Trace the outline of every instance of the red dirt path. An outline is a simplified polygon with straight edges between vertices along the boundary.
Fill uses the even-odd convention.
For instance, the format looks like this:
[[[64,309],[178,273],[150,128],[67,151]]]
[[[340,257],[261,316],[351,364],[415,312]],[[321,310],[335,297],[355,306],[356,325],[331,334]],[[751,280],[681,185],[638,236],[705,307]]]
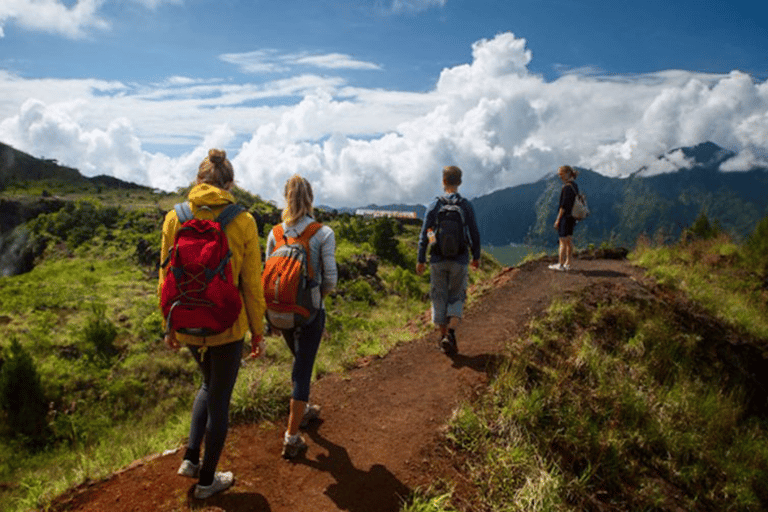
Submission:
[[[175,475],[182,456],[180,451],[139,461],[103,481],[81,485],[58,499],[51,510],[92,512],[223,511],[305,512],[312,511],[390,512],[399,510],[402,500],[418,488],[424,488],[442,478],[454,481],[456,505],[471,511],[472,489],[462,479],[442,442],[441,431],[457,404],[473,396],[486,385],[493,361],[501,357],[533,316],[541,312],[555,296],[605,280],[628,287],[642,272],[624,260],[576,260],[573,272],[563,273],[547,270],[548,261],[538,261],[504,271],[494,281],[494,286],[469,308],[457,333],[460,353],[450,359],[437,350],[435,334],[400,345],[385,357],[342,375],[327,375],[313,384],[312,401],[323,405],[322,420],[310,426],[305,435],[309,448],[304,458],[292,463],[280,458],[284,422],[232,427],[218,469],[234,471],[235,486],[205,501],[196,500],[191,496],[195,481]]]

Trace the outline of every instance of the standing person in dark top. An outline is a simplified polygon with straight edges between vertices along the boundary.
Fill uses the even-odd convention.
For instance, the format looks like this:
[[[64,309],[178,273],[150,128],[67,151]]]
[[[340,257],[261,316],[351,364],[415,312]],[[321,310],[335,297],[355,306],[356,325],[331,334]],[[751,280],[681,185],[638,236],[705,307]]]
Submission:
[[[432,320],[439,330],[440,336],[440,349],[449,356],[458,352],[455,330],[461,320],[468,281],[468,267],[470,263],[474,269],[478,269],[481,251],[480,237],[472,204],[458,193],[458,188],[462,181],[462,170],[455,166],[448,166],[443,169],[443,186],[445,194],[435,199],[428,207],[419,238],[416,272],[421,275],[426,267],[426,250],[430,246],[430,294],[432,302]],[[441,240],[441,211],[446,204],[458,206],[461,210],[461,217],[463,224],[459,246],[456,254],[445,254],[445,246]],[[436,243],[429,243],[432,232],[437,237]]]
[[[563,183],[560,196],[557,217],[553,227],[558,231],[559,241],[559,260],[557,264],[549,265],[550,269],[558,271],[567,271],[571,269],[571,263],[573,252],[573,246],[572,237],[576,221],[571,213],[576,197],[579,192],[577,184],[575,182],[578,172],[570,166],[566,165],[558,168],[558,175]]]

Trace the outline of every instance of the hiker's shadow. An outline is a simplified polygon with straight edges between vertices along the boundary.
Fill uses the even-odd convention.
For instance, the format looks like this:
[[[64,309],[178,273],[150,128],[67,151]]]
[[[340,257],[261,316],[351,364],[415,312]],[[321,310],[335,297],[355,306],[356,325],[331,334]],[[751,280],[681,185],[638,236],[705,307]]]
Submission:
[[[319,446],[327,450],[327,454],[321,454],[314,460],[304,458],[296,459],[296,464],[304,464],[315,469],[329,473],[337,481],[326,488],[325,493],[340,509],[352,512],[386,512],[399,510],[404,500],[411,494],[411,490],[396,478],[387,468],[380,464],[374,464],[367,472],[354,467],[346,448],[333,443],[318,432],[319,422],[315,422],[306,431],[307,435]]]
[[[271,508],[268,502],[264,496],[258,493],[236,492],[231,491],[220,493],[206,500],[198,500],[193,498],[193,491],[195,486],[193,485],[188,492],[187,501],[190,511],[198,511],[202,512],[212,510],[232,511],[233,512],[246,510],[256,512],[271,512]]]
[[[482,354],[470,356],[458,353],[450,356],[452,363],[452,367],[457,368],[469,368],[479,373],[485,373],[490,376],[496,373],[501,365],[507,362],[507,358],[498,354]]]

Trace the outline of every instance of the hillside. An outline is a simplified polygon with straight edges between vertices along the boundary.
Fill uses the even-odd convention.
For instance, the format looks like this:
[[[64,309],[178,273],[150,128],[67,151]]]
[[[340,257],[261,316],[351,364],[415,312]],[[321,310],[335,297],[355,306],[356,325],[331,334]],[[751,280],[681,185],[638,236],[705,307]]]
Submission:
[[[587,195],[591,216],[576,226],[574,236],[581,247],[610,240],[619,245],[633,245],[641,234],[662,240],[676,240],[684,228],[691,225],[702,213],[734,236],[743,237],[753,229],[756,221],[768,214],[768,197],[763,191],[768,190],[768,169],[758,168],[736,172],[722,172],[719,167],[734,155],[709,142],[690,148],[682,148],[683,153],[693,161],[692,168],[647,177],[642,169],[625,178],[609,178],[583,168],[577,180],[581,191]],[[473,199],[483,242],[495,246],[513,243],[524,243],[543,246],[556,245],[557,240],[552,231],[561,184],[555,175],[533,183],[505,189]]]
[[[751,384],[754,402],[761,404],[760,416],[765,415],[767,365],[754,346],[729,344],[728,329],[684,298],[643,277],[643,270],[625,261],[612,259],[581,259],[576,271],[565,274],[548,271],[545,259],[502,272],[471,307],[458,331],[461,353],[450,359],[439,353],[433,334],[401,344],[384,357],[361,360],[355,369],[343,375],[326,375],[315,384],[313,398],[324,407],[321,421],[306,430],[310,447],[305,458],[292,464],[280,459],[282,419],[259,425],[239,424],[229,436],[222,466],[236,474],[235,487],[205,502],[206,510],[292,512],[298,510],[387,512],[401,510],[469,511],[495,510],[488,500],[521,479],[513,474],[486,474],[481,481],[472,480],[472,474],[493,465],[490,460],[476,459],[481,446],[466,438],[472,416],[462,421],[462,403],[481,401],[509,365],[524,367],[532,386],[547,373],[565,370],[567,349],[532,345],[530,329],[552,305],[570,296],[585,296],[585,308],[612,308],[629,302],[669,310],[679,323],[668,328],[701,335],[701,361],[718,365],[705,354],[716,353],[723,360],[722,375],[733,384],[746,376],[761,379]],[[625,484],[583,476],[583,488],[573,489],[571,497],[561,496],[562,507],[525,506],[522,495],[503,501],[522,510],[640,510],[655,502],[657,510],[722,510],[721,503],[699,495],[699,488],[686,488],[681,478],[654,466],[655,456],[637,447],[638,453],[620,462]],[[192,482],[174,474],[181,455],[176,451],[140,460],[109,478],[75,488],[56,501],[53,511],[199,511],[202,504],[191,498]],[[595,475],[603,475],[611,463],[604,454],[584,452],[582,447],[554,446],[549,461],[568,471],[570,461],[589,466]],[[509,442],[505,437],[512,426],[490,425],[489,440],[497,449]],[[603,309],[605,321],[626,322],[620,309]],[[418,508],[412,501],[424,495],[434,508]],[[608,410],[594,410],[597,416],[613,414]],[[696,329],[687,322],[704,322]],[[530,473],[521,478],[533,479],[539,476]]]

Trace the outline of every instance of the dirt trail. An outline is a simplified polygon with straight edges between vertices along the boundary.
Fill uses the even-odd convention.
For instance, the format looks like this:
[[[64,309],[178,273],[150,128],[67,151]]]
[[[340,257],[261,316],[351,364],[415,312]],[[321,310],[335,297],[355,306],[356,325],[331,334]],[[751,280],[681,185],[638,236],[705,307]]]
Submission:
[[[240,425],[231,429],[219,468],[235,472],[235,486],[203,502],[191,498],[194,481],[174,474],[181,460],[180,452],[140,461],[104,481],[80,486],[56,501],[55,511],[141,512],[202,510],[236,512],[247,511],[293,512],[316,511],[387,512],[399,510],[402,498],[442,477],[461,481],[440,443],[440,432],[456,405],[487,384],[489,364],[499,357],[508,341],[515,339],[532,316],[542,311],[555,296],[605,280],[624,284],[641,276],[640,270],[621,260],[576,260],[573,271],[564,273],[548,270],[546,261],[533,262],[500,274],[491,290],[469,308],[457,333],[460,353],[451,359],[439,352],[434,334],[402,344],[385,357],[343,375],[326,376],[313,384],[312,401],[323,405],[322,421],[310,426],[305,434],[309,447],[305,458],[291,463],[280,458],[283,424]]]

